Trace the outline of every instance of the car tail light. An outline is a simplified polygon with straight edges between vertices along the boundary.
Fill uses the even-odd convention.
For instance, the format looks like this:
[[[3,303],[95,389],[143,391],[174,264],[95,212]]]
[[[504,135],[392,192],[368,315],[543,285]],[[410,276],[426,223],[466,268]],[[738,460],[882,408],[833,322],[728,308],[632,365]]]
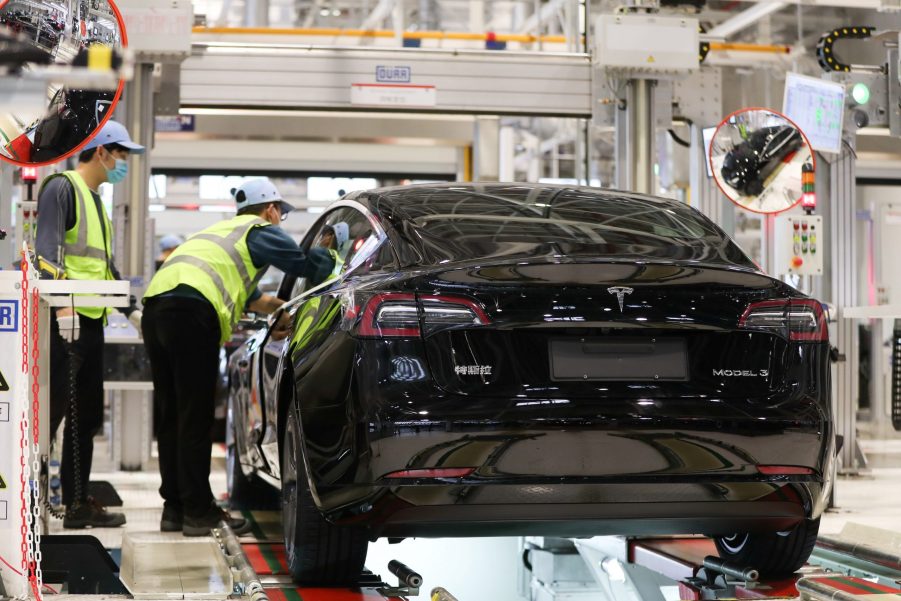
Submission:
[[[809,467],[774,465],[758,465],[757,468],[759,473],[765,475],[812,475],[815,471]]]
[[[739,328],[769,331],[776,333],[792,341],[828,341],[828,331],[825,317],[822,307],[819,302],[811,299],[779,299],[753,303],[746,309],[739,322]]]
[[[402,470],[389,473],[382,477],[385,479],[408,479],[431,478],[435,479],[442,478],[462,478],[470,476],[474,472],[476,468],[471,467],[469,468],[427,468]]]
[[[370,298],[363,309],[358,331],[358,335],[372,337],[419,337],[422,333],[421,326],[429,327],[456,326],[476,326],[490,324],[490,319],[482,308],[473,300],[461,297],[445,295],[417,295],[405,293],[380,293]]]

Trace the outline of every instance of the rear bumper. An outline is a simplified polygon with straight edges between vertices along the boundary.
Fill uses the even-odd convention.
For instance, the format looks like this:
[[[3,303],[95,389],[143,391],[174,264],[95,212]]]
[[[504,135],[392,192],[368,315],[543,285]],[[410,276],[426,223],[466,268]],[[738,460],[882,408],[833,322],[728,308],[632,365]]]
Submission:
[[[506,536],[540,535],[576,537],[602,535],[721,534],[749,531],[778,531],[791,529],[803,519],[818,517],[815,501],[824,491],[822,480],[793,482],[684,482],[581,484],[541,483],[468,485],[464,484],[418,484],[389,487],[356,488],[356,493],[368,499],[354,511],[347,507],[330,513],[328,517],[338,524],[366,526],[374,537],[415,537]],[[338,493],[347,500],[348,488]]]
[[[647,535],[680,534],[724,535],[738,532],[790,530],[806,517],[803,507],[791,502],[703,502],[699,503],[637,503],[571,504],[550,503],[453,506],[430,506],[401,508],[367,524],[373,537],[468,537],[491,536],[545,536],[578,537],[605,535]]]

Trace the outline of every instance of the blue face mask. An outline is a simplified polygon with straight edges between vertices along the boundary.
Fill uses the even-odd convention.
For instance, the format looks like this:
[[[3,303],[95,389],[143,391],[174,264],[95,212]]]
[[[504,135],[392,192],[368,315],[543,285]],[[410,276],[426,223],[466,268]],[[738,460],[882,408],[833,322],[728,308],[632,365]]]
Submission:
[[[104,164],[104,168],[107,172],[107,181],[111,184],[116,184],[124,180],[128,172],[128,164],[126,160],[120,159],[115,159],[115,166],[111,169],[106,169]]]

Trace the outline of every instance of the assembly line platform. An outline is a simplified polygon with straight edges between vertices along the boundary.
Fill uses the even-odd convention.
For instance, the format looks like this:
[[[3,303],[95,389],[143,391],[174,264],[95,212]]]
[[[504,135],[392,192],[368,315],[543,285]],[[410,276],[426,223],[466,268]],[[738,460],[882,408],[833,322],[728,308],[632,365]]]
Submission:
[[[901,445],[865,441],[877,465],[868,476],[841,480],[841,508],[825,514],[819,542],[809,564],[795,577],[785,581],[731,582],[727,591],[689,585],[689,579],[699,577],[705,556],[716,555],[711,540],[698,537],[661,537],[638,539],[580,539],[575,543],[606,543],[617,550],[604,549],[605,557],[615,554],[624,566],[647,570],[676,589],[682,583],[678,595],[666,599],[831,599],[835,601],[901,601],[901,510],[896,497],[901,485],[899,462]],[[387,582],[396,583],[386,568],[387,558],[397,557],[423,573],[427,582],[419,596],[406,598],[432,601],[429,592],[434,585],[446,586],[461,601],[504,601],[517,598],[514,568],[520,562],[514,541],[502,542],[485,539],[467,539],[463,541],[408,541],[397,546],[377,543],[371,548],[371,561],[366,564],[377,576],[350,589],[329,589],[295,586],[288,574],[279,511],[240,512],[251,520],[253,530],[239,540],[244,554],[270,601],[379,601],[404,598],[383,595],[378,589]],[[99,538],[99,546],[121,566],[121,580],[128,580],[128,570],[137,575],[130,580],[131,594],[105,594],[104,599],[141,599],[145,601],[242,598],[224,572],[223,555],[213,538],[189,539],[178,533],[159,533],[159,521],[162,502],[158,495],[159,475],[152,472],[114,472],[102,440],[95,450],[98,479],[109,480],[122,497],[124,507],[110,509],[125,512],[129,521],[124,528],[63,531],[60,520],[50,520],[50,534],[64,538],[76,534]],[[85,601],[84,596],[58,587],[59,581],[47,580],[46,601]],[[218,464],[211,481],[217,494],[225,491],[224,469]],[[222,465],[224,452],[217,445],[213,462]],[[497,591],[500,587],[508,594],[480,594],[481,589]],[[125,550],[127,540],[144,548]],[[820,592],[807,592],[803,587],[817,588]],[[597,559],[583,564],[598,567]],[[487,573],[477,568],[492,565]]]
[[[235,571],[231,570],[227,558],[216,539],[212,537],[186,538],[177,533],[167,534],[156,532],[127,532],[123,539],[120,579],[136,600],[184,599],[227,599],[241,596]],[[242,511],[242,515],[251,522],[252,528],[248,534],[238,538],[244,557],[262,585],[263,591],[270,601],[382,601],[401,598],[383,594],[379,590],[389,586],[380,577],[368,572],[364,573],[355,587],[341,588],[299,587],[292,581],[287,564],[281,529],[280,513],[276,511]]]

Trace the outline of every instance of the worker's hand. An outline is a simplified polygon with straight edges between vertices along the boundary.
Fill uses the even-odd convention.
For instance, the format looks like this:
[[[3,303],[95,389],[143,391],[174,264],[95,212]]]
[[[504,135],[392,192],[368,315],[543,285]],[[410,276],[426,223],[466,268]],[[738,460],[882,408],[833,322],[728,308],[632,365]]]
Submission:
[[[267,294],[264,294],[256,300],[250,303],[248,303],[247,308],[251,311],[262,314],[267,315],[271,314],[278,310],[285,302],[275,296]]]
[[[128,317],[128,321],[135,327],[139,335],[143,332],[141,327],[143,315],[141,310],[135,310],[130,313]]]
[[[293,330],[293,316],[288,314],[288,312],[282,312],[272,327],[271,338],[276,341],[285,339],[290,335]]]
[[[72,314],[71,309],[69,309],[69,315],[59,316],[57,318],[60,334],[64,340],[70,344],[74,343],[79,339],[80,329],[79,316]]]

